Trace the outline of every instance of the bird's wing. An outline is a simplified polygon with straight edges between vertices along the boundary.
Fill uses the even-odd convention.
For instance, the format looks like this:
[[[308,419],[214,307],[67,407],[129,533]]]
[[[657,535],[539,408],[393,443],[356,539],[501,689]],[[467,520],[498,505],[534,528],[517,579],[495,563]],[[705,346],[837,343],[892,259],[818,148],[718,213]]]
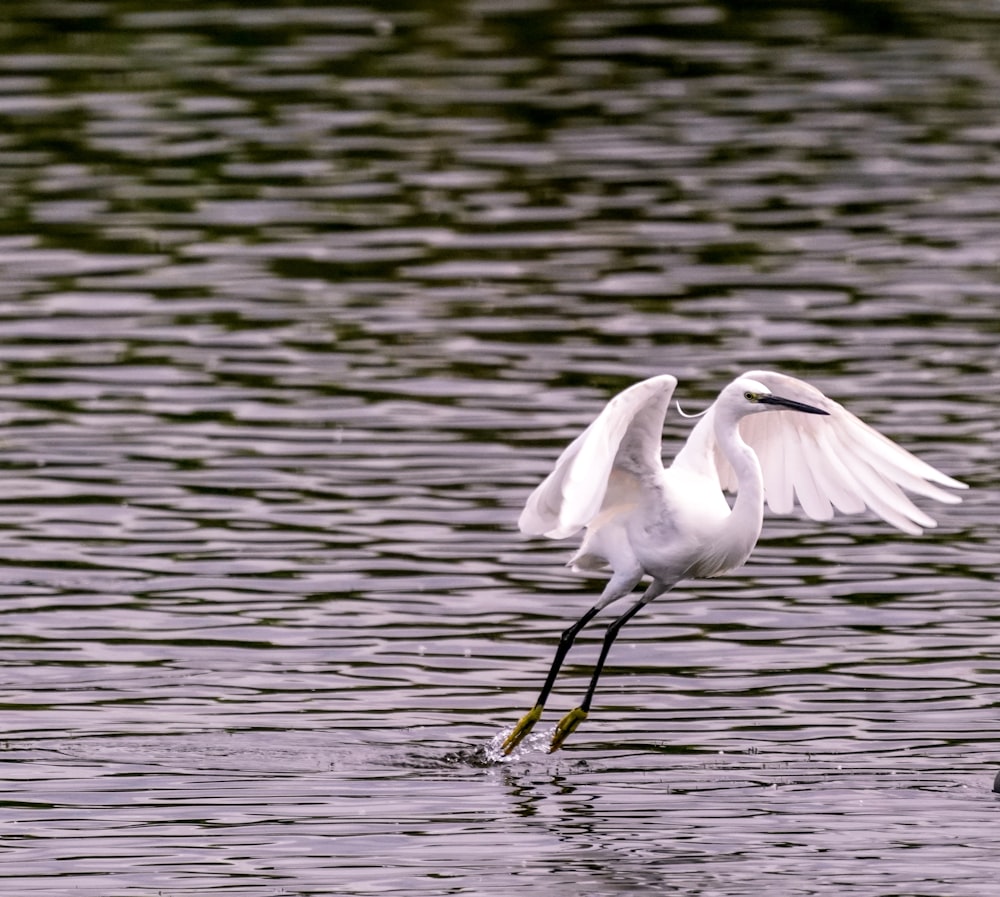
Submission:
[[[661,454],[662,429],[667,408],[677,382],[675,376],[664,374],[634,384],[610,400],[601,413],[562,453],[548,477],[534,490],[519,518],[519,528],[526,534],[562,538],[570,536],[588,524],[601,509],[612,471],[617,468],[637,473],[662,467]]]
[[[895,527],[916,535],[924,528],[936,526],[934,520],[914,505],[903,489],[947,503],[960,502],[959,497],[939,487],[966,488],[964,484],[944,474],[891,441],[808,383],[775,372],[751,371],[744,375],[765,384],[776,395],[813,405],[828,412],[828,416],[805,414],[791,411],[747,416],[740,423],[740,434],[756,453],[762,466],[766,501],[771,512],[789,514],[796,499],[806,514],[816,520],[830,520],[835,510],[850,514],[870,510]],[[722,487],[735,492],[736,476],[716,445],[715,456]]]

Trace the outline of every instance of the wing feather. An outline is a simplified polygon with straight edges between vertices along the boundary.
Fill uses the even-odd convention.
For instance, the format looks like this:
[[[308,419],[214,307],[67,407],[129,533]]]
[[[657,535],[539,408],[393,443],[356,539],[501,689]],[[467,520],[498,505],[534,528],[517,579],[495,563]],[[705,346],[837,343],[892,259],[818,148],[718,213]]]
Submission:
[[[822,453],[824,477],[824,486],[835,508],[842,513],[849,514],[863,513],[867,507],[866,502],[854,486],[854,478],[850,470],[842,460],[840,451],[833,441],[833,436],[828,432],[821,430],[814,434],[818,451]]]
[[[922,529],[936,526],[935,521],[915,506],[902,490],[890,470],[881,470],[870,462],[863,451],[855,451],[850,467],[853,489],[864,505],[893,526],[912,534],[919,534]],[[839,457],[851,457],[852,445],[841,442],[836,433],[830,438],[839,444]]]
[[[947,503],[960,502],[960,497],[940,487],[963,489],[966,485],[940,472],[884,436],[808,383],[772,371],[751,371],[744,375],[762,383],[778,395],[827,410],[828,416],[784,412],[752,415],[740,422],[740,433],[760,459],[768,507],[775,513],[790,513],[795,500],[810,518],[827,521],[835,510],[851,514],[869,509],[890,524],[913,535],[937,524],[930,516],[915,506],[903,490]],[[734,473],[716,445],[714,455],[722,485],[732,491],[736,488]]]
[[[764,414],[758,417],[760,428],[759,439],[773,445],[774,449],[760,458],[765,482],[773,484],[773,488],[767,492],[767,502],[772,511],[781,514],[788,514],[792,512],[796,495],[792,478],[784,476],[784,472],[795,454],[795,445],[780,438],[780,422],[774,419],[777,415]]]
[[[637,383],[612,398],[597,418],[563,451],[550,474],[531,494],[519,519],[519,527],[524,534],[566,538],[586,526],[601,510],[612,471],[617,467],[637,474],[662,465],[660,458],[662,431],[665,415],[677,381],[672,375],[664,374]]]
[[[814,520],[830,520],[833,515],[833,507],[825,492],[817,480],[816,474],[820,473],[820,468],[814,465],[808,450],[810,441],[805,433],[800,433],[796,439],[785,440],[786,460],[781,477],[789,476],[794,488],[795,495],[806,514]],[[776,413],[768,417],[779,417]],[[765,480],[765,495],[767,490],[767,484]],[[779,439],[784,435],[779,432]]]

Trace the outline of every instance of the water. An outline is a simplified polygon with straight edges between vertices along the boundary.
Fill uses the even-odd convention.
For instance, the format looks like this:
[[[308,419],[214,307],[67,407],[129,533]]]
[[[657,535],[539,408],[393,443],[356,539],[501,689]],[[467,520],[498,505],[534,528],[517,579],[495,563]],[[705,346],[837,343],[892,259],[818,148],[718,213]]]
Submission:
[[[0,414],[1,422],[0,620],[3,786],[0,873],[5,892],[28,895],[587,894],[992,895],[995,890],[1000,671],[996,473],[1000,53],[995,9],[971,2],[857,6],[841,14],[792,5],[507,2],[282,5],[7,2],[0,13]],[[481,748],[531,706],[560,632],[601,589],[561,567],[573,546],[521,539],[514,525],[520,505],[562,447],[620,387],[661,370],[678,374],[683,405],[696,411],[737,371],[763,365],[806,377],[924,458],[973,486],[962,506],[933,508],[940,529],[913,539],[872,520],[771,519],[747,569],[656,602],[622,633],[591,716],[558,755],[528,749],[506,764],[481,764]],[[598,645],[594,631],[572,653],[540,732],[579,698]],[[671,415],[668,445],[689,427]]]

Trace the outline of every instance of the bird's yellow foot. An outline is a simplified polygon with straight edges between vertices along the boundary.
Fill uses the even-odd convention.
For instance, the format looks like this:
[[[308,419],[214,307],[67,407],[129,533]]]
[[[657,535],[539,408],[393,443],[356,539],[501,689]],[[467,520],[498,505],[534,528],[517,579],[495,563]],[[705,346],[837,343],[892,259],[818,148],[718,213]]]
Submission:
[[[567,737],[572,734],[581,722],[587,718],[588,713],[578,706],[566,714],[558,724],[552,737],[551,743],[549,751],[551,753],[559,749]]]
[[[509,755],[517,746],[530,732],[540,718],[543,710],[543,706],[539,704],[532,708],[516,725],[501,746],[501,750],[504,755]]]

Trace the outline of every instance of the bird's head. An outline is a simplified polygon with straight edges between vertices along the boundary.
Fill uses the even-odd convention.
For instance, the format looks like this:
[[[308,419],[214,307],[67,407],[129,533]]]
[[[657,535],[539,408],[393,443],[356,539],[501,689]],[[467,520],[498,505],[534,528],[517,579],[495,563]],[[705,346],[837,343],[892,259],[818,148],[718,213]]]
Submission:
[[[811,414],[826,415],[830,412],[809,404],[774,394],[769,388],[762,383],[749,377],[741,377],[729,384],[720,397],[729,408],[737,417],[777,410],[791,410]]]

